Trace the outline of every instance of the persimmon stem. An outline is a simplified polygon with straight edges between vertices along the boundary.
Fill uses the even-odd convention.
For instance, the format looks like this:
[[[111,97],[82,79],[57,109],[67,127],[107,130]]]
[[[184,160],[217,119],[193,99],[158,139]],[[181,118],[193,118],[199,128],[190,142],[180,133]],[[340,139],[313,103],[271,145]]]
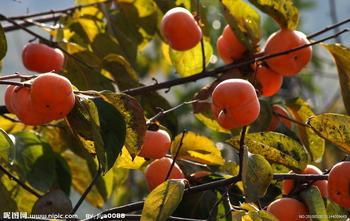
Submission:
[[[30,187],[16,177],[12,174],[5,168],[1,165],[0,166],[0,170],[5,174],[12,180],[13,180],[20,186],[24,189],[38,198],[42,197],[41,196],[40,194]]]
[[[178,157],[181,147],[182,149],[183,144],[183,140],[187,132],[187,130],[183,130],[182,135],[180,139],[179,145],[174,156],[172,163],[170,167],[166,176],[165,180],[169,180],[168,179],[174,166],[176,162],[177,157]]]

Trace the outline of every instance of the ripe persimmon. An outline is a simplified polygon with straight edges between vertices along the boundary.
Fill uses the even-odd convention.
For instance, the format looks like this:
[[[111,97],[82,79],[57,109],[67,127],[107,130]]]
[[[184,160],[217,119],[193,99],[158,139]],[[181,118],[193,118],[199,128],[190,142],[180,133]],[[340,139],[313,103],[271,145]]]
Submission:
[[[268,130],[272,131],[276,130],[276,129],[281,122],[284,126],[285,126],[290,129],[292,125],[292,122],[289,120],[279,116],[277,116],[274,114],[273,113],[270,124],[268,128]],[[273,105],[272,106],[272,111],[278,114],[285,116],[290,117],[290,114],[286,109],[279,105],[275,104]]]
[[[31,95],[30,93],[31,91],[29,87],[25,87],[15,86],[12,99],[12,104],[13,110],[16,115],[21,122],[28,125],[39,125],[47,123],[51,121],[47,116],[39,114],[35,111],[34,107],[31,100]]]
[[[226,25],[223,31],[223,34],[218,38],[216,46],[217,46],[217,50],[219,55],[226,64],[231,63],[236,59],[242,57],[243,53],[246,51],[246,47],[239,41],[229,25]]]
[[[282,198],[274,201],[268,205],[267,210],[269,212],[273,214],[278,220],[283,221],[302,221],[309,220],[309,219],[305,217],[308,215],[308,211],[304,204],[297,200],[292,198]]]
[[[319,180],[317,181],[316,181],[312,184],[315,186],[319,189],[322,196],[323,197],[327,198],[328,196],[328,181],[326,180]],[[294,180],[289,180],[287,179],[282,181],[282,194],[286,195],[290,193],[294,187]],[[307,165],[305,169],[302,172],[302,174],[316,174],[320,175],[323,174],[321,170],[315,166],[313,165]]]
[[[256,72],[256,79],[260,85],[260,90],[262,95],[265,96],[272,96],[276,94],[280,89],[282,85],[283,81],[283,76],[280,74],[267,67],[261,65],[257,67]]]
[[[328,190],[329,198],[334,202],[345,208],[350,208],[350,172],[349,174],[350,168],[350,162],[348,161],[343,161],[345,162],[340,162],[335,165],[334,165],[329,174],[328,179]]]
[[[15,85],[8,85],[5,91],[4,98],[4,102],[7,109],[10,113],[15,113],[12,102],[14,90],[15,89]]]
[[[230,79],[223,81],[217,85],[212,94],[212,105],[211,105],[213,114],[221,126],[226,129],[231,129],[236,128],[250,124],[256,120],[259,114],[260,110],[260,105],[255,89],[252,84],[248,81],[241,79]]]
[[[171,48],[175,50],[182,51],[188,50],[196,46],[200,41],[202,37],[202,31],[198,24],[191,13],[187,9],[180,7],[175,7],[168,11],[163,17],[161,21],[160,30],[165,39],[168,43]]]
[[[46,73],[39,76],[33,80],[31,90],[31,96],[32,102],[37,113],[44,115],[48,117],[52,120],[60,119],[66,116],[70,112],[73,107],[75,103],[75,98],[70,81],[66,78],[57,74],[53,73]]]
[[[52,48],[44,44],[38,43],[29,43],[23,48],[22,55],[22,60],[24,65],[28,70],[40,73],[44,73],[52,71],[56,71],[57,72],[63,69],[64,61],[64,54],[60,49],[56,48]]]
[[[306,65],[310,61],[312,54],[312,47],[308,45],[308,47],[286,54],[267,59],[266,62],[271,69],[285,76],[293,76],[299,73]],[[264,51],[266,55],[283,52],[291,49],[296,48],[309,43],[308,39],[304,33],[298,31],[286,29],[282,29],[274,33],[267,39]]]
[[[149,190],[152,190],[159,185],[164,182],[165,182],[167,174],[170,169],[173,160],[166,157],[162,157],[164,158],[157,159],[152,162],[147,166],[145,171],[145,175]],[[169,176],[168,179],[184,179],[185,177],[182,171],[179,166],[175,163]]]
[[[169,149],[171,144],[171,140],[169,134],[164,130],[158,129],[160,130],[156,131],[147,130],[144,137],[144,142],[142,146],[140,151],[139,156],[147,158],[156,159],[157,159],[161,158],[165,156]]]

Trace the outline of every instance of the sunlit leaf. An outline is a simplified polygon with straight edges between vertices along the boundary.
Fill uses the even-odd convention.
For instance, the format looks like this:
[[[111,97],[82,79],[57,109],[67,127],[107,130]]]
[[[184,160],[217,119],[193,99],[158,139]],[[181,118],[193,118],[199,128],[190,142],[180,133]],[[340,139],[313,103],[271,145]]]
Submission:
[[[10,119],[14,119],[14,121],[8,119],[2,116],[0,116],[0,128],[1,128],[8,133],[13,133],[26,130],[30,130],[34,127],[33,126],[29,126],[24,124],[20,122],[16,122],[17,119],[15,115],[11,114],[6,114],[6,117],[9,117]]]
[[[5,33],[1,24],[0,25],[0,60],[2,60],[6,54],[7,52],[7,42],[6,38]]]
[[[0,129],[0,157],[11,164],[15,158],[16,152],[15,146],[10,136],[13,136],[8,134],[1,128]]]
[[[174,66],[178,74],[182,76],[190,76],[197,73],[201,72],[203,70],[202,53],[201,45],[199,42],[195,47],[189,50],[185,51],[177,51],[170,48],[169,49],[169,53],[172,63]],[[211,45],[209,40],[206,38],[204,38],[204,47],[205,51],[206,65],[208,64],[213,53],[213,49]]]
[[[302,171],[306,166],[308,162],[308,155],[305,149],[301,144],[287,136],[279,133],[271,132],[264,132],[260,133],[252,133],[246,135],[245,143],[248,147],[249,152],[255,154],[259,154],[266,158],[269,162],[281,164],[291,169],[298,171]],[[235,148],[239,150],[239,141],[240,137],[235,137],[227,141],[227,142]]]
[[[326,208],[327,214],[330,218],[332,216],[337,217],[337,220],[341,221],[345,221],[347,219],[348,215],[347,216],[347,211],[339,205],[328,199],[327,202]]]
[[[179,204],[181,202],[185,187],[184,180],[168,180],[157,187],[146,197],[144,205],[141,216],[141,221],[165,221],[172,214]]]
[[[262,11],[264,12],[276,20],[276,21],[280,26],[282,28],[294,29],[298,26],[298,22],[299,18],[298,9],[293,5],[293,1],[291,0],[249,0],[249,1]]]
[[[186,159],[191,160],[202,163],[212,165],[224,165],[224,159],[222,158],[220,150],[216,146],[214,142],[208,138],[204,136],[199,135],[192,132],[187,132],[184,136],[180,150],[178,156],[179,159]],[[174,139],[171,146],[171,152],[174,156],[180,145],[182,134],[178,134]]]
[[[224,12],[223,11],[226,20],[240,41],[245,45],[248,50],[253,52],[256,50],[256,46],[259,41],[261,36],[260,21],[260,15],[255,9],[245,2],[241,0],[220,0],[223,6]]]
[[[310,128],[304,126],[298,125],[297,124],[302,143],[303,143],[309,152],[311,156],[311,160],[317,162],[318,162],[322,159],[325,149],[325,143],[324,139],[320,137]],[[306,123],[307,119],[310,117],[315,115],[314,113],[307,102],[300,98],[296,98],[294,99],[290,99],[286,101],[286,104],[291,112],[292,112],[296,120],[302,123]]]
[[[350,153],[350,117],[346,115],[337,114],[331,113],[326,113],[318,115],[309,118],[308,123],[314,130],[316,133],[325,139],[333,143],[345,151]]]
[[[258,154],[252,154],[248,153],[248,166],[246,171],[245,176],[242,176],[242,180],[245,194],[247,202],[254,202],[263,197],[266,193],[268,187],[272,181],[273,173],[272,169],[270,165],[266,159],[262,156]]]
[[[334,59],[337,66],[340,86],[342,94],[343,102],[348,114],[350,114],[350,49],[340,44],[323,44],[328,50],[332,55]]]
[[[138,169],[147,161],[142,157],[137,156],[133,159],[125,147],[123,147],[121,153],[117,159],[116,163],[116,167],[120,168],[131,169]]]
[[[318,188],[312,185],[309,188],[301,192],[300,195],[303,201],[308,209],[309,214],[314,217],[318,217],[320,218],[316,220],[324,221],[328,220],[327,211],[325,206],[324,201]]]
[[[144,135],[146,131],[146,124],[145,119],[144,112],[142,108],[135,98],[125,94],[121,93],[117,94],[112,92],[105,91],[99,94],[103,99],[111,104],[121,113],[124,118],[126,125],[126,136],[125,145],[133,159],[137,154],[139,149],[143,143]]]

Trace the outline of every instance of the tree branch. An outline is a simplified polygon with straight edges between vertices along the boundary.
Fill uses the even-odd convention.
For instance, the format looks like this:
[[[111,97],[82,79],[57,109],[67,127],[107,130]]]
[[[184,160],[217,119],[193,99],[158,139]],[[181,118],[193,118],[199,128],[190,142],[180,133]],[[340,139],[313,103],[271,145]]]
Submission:
[[[177,149],[171,165],[165,179],[165,181],[168,180],[169,177],[174,166],[176,162],[176,160],[180,151],[180,150],[183,145],[183,140],[187,132],[185,129],[182,133],[182,135],[180,139],[179,145]]]
[[[0,170],[5,174],[12,180],[13,180],[20,186],[24,189],[38,198],[42,197],[41,196],[40,194],[30,187],[16,177],[8,171],[1,165],[0,166]]]

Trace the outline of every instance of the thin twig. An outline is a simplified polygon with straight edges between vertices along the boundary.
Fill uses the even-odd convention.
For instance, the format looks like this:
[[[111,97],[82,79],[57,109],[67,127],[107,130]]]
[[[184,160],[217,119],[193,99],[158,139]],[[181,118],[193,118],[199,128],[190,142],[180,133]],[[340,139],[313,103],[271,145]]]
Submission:
[[[41,196],[40,194],[30,187],[16,177],[8,171],[1,165],[0,166],[0,170],[5,174],[12,180],[13,180],[24,189],[38,198],[42,197]]]
[[[238,176],[241,177],[242,175],[243,166],[244,162],[243,161],[244,155],[245,141],[245,137],[247,130],[247,126],[244,126],[242,129],[240,138],[240,142],[239,157],[239,171]]]
[[[206,59],[204,43],[203,34],[200,41],[201,47],[202,63],[202,71],[203,73],[206,69]],[[197,8],[196,11],[196,20],[198,25],[201,26],[200,21],[200,0],[197,0],[196,3]]]
[[[336,8],[336,1],[334,0],[329,0],[330,14],[332,21],[332,23],[338,23],[338,20]],[[336,42],[342,43],[341,37],[339,36],[338,36],[335,38]],[[336,34],[339,30],[339,27],[334,27],[334,29],[333,29]]]
[[[283,114],[281,114],[277,112],[274,111],[272,112],[275,116],[280,117],[292,122],[304,127],[310,127],[308,124],[304,123],[290,117]]]
[[[95,184],[100,176],[101,176],[102,172],[102,168],[100,167],[95,175],[93,179],[89,185],[81,196],[80,198],[72,210],[70,214],[75,214],[84,200],[85,200],[86,197],[90,192],[92,188]]]
[[[166,176],[165,180],[169,180],[168,179],[174,166],[176,162],[176,160],[180,151],[180,150],[183,145],[183,140],[187,132],[185,129],[182,133],[181,139],[180,140],[179,145],[174,156],[172,163],[170,167]]]

